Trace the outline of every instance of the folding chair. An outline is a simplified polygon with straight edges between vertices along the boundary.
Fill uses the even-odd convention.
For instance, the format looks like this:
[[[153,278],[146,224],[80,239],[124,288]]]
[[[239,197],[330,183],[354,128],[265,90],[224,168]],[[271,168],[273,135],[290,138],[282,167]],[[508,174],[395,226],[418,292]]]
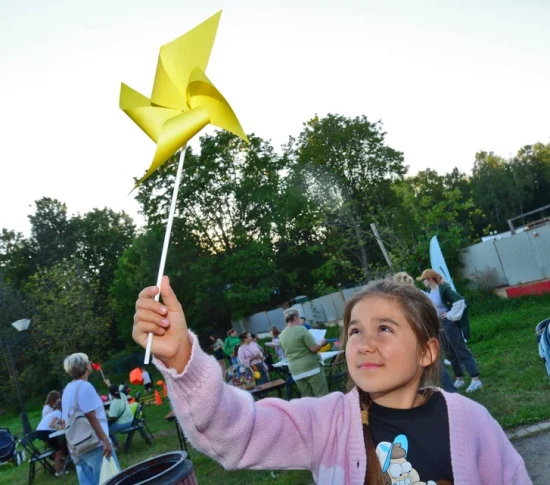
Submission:
[[[151,439],[153,439],[153,435],[146,422],[145,417],[145,406],[143,405],[140,411],[140,414],[138,415],[138,419],[143,425],[145,429],[149,434]],[[140,409],[136,409],[136,414],[138,414],[137,411]]]
[[[38,470],[42,469],[49,472],[53,476],[55,477],[55,468],[48,460],[54,458],[52,456],[57,452],[38,437],[39,432],[35,431],[28,434],[19,441],[29,455],[29,485],[33,485],[36,474],[37,468],[36,470],[37,463],[42,466]],[[44,451],[40,451],[34,443],[37,440],[47,445]]]
[[[145,430],[145,424],[143,416],[143,403],[139,403],[130,427],[127,428],[119,432],[119,434],[127,434],[127,436],[124,448],[124,452],[127,453],[129,449],[136,431],[141,435],[147,445],[151,446],[152,444],[150,439]]]
[[[289,376],[286,380],[286,400],[290,401],[293,397],[293,393],[295,393],[297,398],[301,398],[301,394],[292,376]]]

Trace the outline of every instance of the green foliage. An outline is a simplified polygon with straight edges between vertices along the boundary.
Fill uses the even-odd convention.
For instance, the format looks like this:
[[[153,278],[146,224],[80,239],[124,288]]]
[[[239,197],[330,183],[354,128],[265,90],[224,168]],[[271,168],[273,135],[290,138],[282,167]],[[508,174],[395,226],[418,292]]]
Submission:
[[[436,234],[451,270],[456,275],[461,250],[490,231],[508,229],[506,220],[550,203],[550,143],[524,146],[509,160],[488,152],[478,152],[471,176],[454,169],[444,175],[430,168],[408,177],[403,153],[387,145],[381,122],[370,122],[366,116],[350,117],[333,114],[308,120],[297,138],[290,138],[279,155],[268,141],[250,134],[250,145],[224,131],[202,137],[197,153],[188,147],[165,271],[185,309],[188,323],[203,339],[211,330],[223,336],[231,321],[279,306],[300,294],[315,297],[391,273],[369,226],[374,222],[392,260],[393,271],[406,270],[414,276],[429,265],[429,240]],[[65,353],[79,349],[99,360],[133,346],[131,331],[136,297],[142,288],[155,284],[177,165],[177,154],[138,188],[137,199],[147,223],[137,234],[131,218],[104,207],[70,218],[65,203],[46,197],[37,200],[30,217],[31,231],[29,238],[4,227],[0,236],[0,336],[14,336],[10,323],[18,318],[32,317],[31,333],[16,355],[16,365],[25,381],[24,393],[45,392],[50,385],[59,386],[64,378],[60,361]],[[500,301],[483,289],[470,290],[461,284],[473,312],[485,313],[505,307],[514,310],[517,303]],[[7,380],[0,384],[1,395],[13,399],[13,386]],[[0,365],[8,371],[4,353]]]
[[[85,352],[93,360],[99,360],[109,345],[108,336],[109,321],[97,313],[95,309],[99,288],[97,278],[91,278],[84,273],[82,261],[70,261],[65,260],[47,269],[39,269],[31,278],[26,288],[28,296],[33,303],[33,312],[32,321],[29,331],[32,344],[25,347],[25,359],[22,379],[27,389],[46,383],[58,384],[66,379],[62,365],[64,357],[75,352]]]

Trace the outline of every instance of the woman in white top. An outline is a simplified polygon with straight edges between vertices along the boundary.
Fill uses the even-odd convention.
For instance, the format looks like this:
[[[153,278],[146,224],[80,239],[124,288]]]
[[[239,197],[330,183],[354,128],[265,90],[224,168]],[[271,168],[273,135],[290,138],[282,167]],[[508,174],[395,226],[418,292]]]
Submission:
[[[57,402],[61,399],[61,396],[59,392],[54,390],[55,391],[50,391],[47,396],[42,412],[42,417],[44,417],[53,411],[54,411],[54,407]]]
[[[98,447],[79,456],[75,464],[80,485],[99,485],[103,457],[113,457],[118,468],[120,469],[116,456],[109,438],[108,423],[103,403],[95,389],[87,380],[92,372],[92,367],[87,355],[83,353],[75,353],[66,358],[64,362],[64,369],[73,379],[64,389],[62,399],[63,421],[68,424],[68,412],[74,405],[76,397],[79,410],[84,414],[101,442]]]
[[[256,384],[259,385],[269,382],[269,377],[266,364],[264,362],[264,356],[262,351],[258,344],[252,341],[251,333],[244,333],[239,336],[241,344],[238,350],[238,359],[240,364],[252,367],[260,374],[260,378],[256,380]]]
[[[37,427],[38,434],[38,438],[47,443],[56,451],[54,456],[55,464],[56,476],[62,475],[62,465],[67,453],[66,446],[61,443],[59,439],[49,437],[50,434],[59,428],[63,428],[64,426],[62,419],[61,402],[58,398],[57,402],[53,403],[52,411],[43,416]],[[65,474],[69,472],[66,470]]]

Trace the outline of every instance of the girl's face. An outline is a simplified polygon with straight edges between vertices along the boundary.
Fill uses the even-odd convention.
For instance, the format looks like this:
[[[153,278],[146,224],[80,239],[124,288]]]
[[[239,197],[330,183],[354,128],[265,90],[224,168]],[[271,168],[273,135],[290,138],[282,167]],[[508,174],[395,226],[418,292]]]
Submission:
[[[249,344],[252,340],[252,338],[250,334],[248,334],[247,333],[246,338],[244,343],[246,344]]]
[[[429,353],[424,353],[419,350],[416,336],[398,304],[391,300],[376,296],[372,296],[358,302],[352,309],[346,349],[346,357],[349,373],[355,384],[365,392],[369,393],[372,399],[383,404],[396,391],[401,391],[406,388],[417,390],[425,367],[434,360]],[[437,351],[437,342],[431,342],[430,346],[434,344]],[[436,353],[432,352],[435,358]]]

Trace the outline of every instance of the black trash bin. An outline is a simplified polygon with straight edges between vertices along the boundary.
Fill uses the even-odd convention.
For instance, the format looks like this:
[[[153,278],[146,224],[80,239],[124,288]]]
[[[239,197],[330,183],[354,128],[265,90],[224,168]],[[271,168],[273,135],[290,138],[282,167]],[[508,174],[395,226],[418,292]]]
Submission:
[[[186,452],[179,451],[164,454],[141,462],[121,472],[111,479],[104,483],[104,485],[138,485],[142,484],[151,485],[197,485],[197,481],[193,469],[192,463],[189,459]]]

